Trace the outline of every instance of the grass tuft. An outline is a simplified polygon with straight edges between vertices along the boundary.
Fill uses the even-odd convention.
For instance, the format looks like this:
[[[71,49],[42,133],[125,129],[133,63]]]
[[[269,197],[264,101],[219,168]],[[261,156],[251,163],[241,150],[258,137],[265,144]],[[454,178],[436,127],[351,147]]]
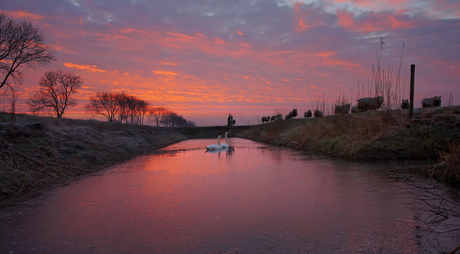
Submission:
[[[432,167],[430,171],[431,176],[438,179],[454,183],[460,183],[460,144],[455,144],[449,143],[449,147],[448,151],[439,153],[439,163]]]

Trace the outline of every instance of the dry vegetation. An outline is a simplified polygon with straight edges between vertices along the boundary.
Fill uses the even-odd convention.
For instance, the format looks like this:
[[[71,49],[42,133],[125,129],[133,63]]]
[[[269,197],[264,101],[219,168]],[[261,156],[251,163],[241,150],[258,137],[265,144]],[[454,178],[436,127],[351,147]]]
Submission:
[[[278,146],[283,146],[314,153],[319,153],[335,157],[363,160],[376,159],[396,159],[427,160],[434,165],[427,173],[432,177],[460,184],[460,166],[459,162],[460,154],[460,106],[424,110],[411,119],[407,118],[406,111],[398,110],[382,110],[356,114],[332,116],[320,118],[285,120],[255,126],[249,130],[242,132],[237,136]]]
[[[10,114],[0,113],[0,205],[18,196],[26,197],[28,192],[32,194],[37,190],[57,182],[67,181],[79,176],[100,170],[110,165],[188,138],[184,135],[172,129],[140,125],[133,125],[105,122],[37,117],[26,115],[16,115],[16,123],[12,123]]]

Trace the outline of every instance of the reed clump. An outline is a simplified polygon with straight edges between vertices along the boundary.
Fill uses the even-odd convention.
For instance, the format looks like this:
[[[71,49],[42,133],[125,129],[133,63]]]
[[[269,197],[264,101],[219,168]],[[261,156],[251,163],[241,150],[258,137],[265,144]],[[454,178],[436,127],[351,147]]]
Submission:
[[[455,144],[449,143],[449,151],[443,151],[439,153],[439,162],[433,166],[429,169],[429,173],[431,177],[444,181],[452,183],[460,183],[460,144]]]

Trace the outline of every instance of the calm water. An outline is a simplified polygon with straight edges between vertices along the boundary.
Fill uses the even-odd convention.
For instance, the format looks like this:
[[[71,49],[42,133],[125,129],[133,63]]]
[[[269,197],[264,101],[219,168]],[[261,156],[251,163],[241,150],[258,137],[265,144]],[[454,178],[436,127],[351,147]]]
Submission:
[[[392,175],[397,166],[389,163],[381,164],[354,163],[315,158],[291,150],[272,147],[246,140],[233,138],[229,142],[232,149],[218,153],[205,153],[205,146],[216,142],[210,139],[190,140],[170,146],[151,155],[143,156],[116,166],[105,172],[56,189],[30,201],[0,210],[0,253],[237,253],[357,253],[429,253],[451,250],[459,244],[456,234],[435,234],[427,232],[426,221],[431,218],[424,203],[419,201],[421,183],[410,180],[399,181]],[[435,189],[442,196],[451,195],[442,189]]]

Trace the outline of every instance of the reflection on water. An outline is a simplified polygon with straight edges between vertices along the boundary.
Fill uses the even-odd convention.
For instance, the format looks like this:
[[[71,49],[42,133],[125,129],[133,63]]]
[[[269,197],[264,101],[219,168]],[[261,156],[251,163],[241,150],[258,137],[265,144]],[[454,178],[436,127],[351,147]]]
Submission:
[[[17,253],[220,253],[235,251],[242,253],[357,253],[431,253],[440,247],[424,238],[417,221],[420,214],[413,206],[417,195],[417,187],[388,178],[388,170],[394,169],[395,165],[389,163],[381,164],[352,163],[316,158],[286,149],[271,147],[241,139],[231,138],[229,149],[206,152],[204,147],[213,140],[207,139],[186,141],[161,149],[151,155],[140,157],[114,167],[99,176],[90,177],[57,189],[38,198],[0,211],[1,235],[0,249]],[[443,243],[445,249],[456,248],[454,240]]]

